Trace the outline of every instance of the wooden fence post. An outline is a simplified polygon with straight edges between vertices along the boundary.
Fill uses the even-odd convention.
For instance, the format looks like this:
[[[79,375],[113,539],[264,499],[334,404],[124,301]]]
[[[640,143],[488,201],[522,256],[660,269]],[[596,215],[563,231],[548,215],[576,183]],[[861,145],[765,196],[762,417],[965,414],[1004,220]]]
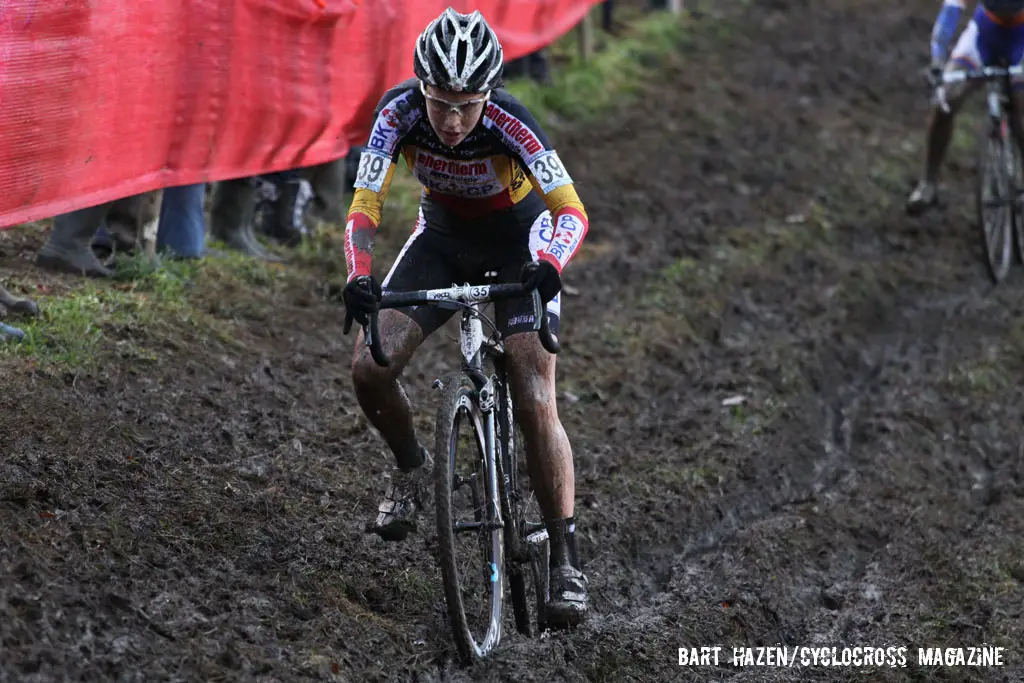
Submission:
[[[583,61],[589,61],[593,55],[594,49],[595,35],[593,13],[593,8],[585,14],[579,25],[579,37],[580,55]]]

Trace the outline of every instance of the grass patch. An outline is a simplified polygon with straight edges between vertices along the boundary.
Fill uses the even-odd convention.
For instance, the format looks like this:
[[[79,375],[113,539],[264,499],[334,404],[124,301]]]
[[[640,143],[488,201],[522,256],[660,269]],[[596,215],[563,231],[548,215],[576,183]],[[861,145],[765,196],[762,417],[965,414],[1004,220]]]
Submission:
[[[224,250],[224,257],[208,258],[201,262],[166,260],[155,266],[142,256],[119,259],[115,276],[108,281],[84,280],[70,289],[46,293],[35,298],[41,309],[40,317],[16,323],[26,334],[21,342],[3,347],[4,354],[31,358],[37,366],[69,371],[89,370],[112,356],[142,361],[158,361],[162,353],[187,341],[231,343],[231,331],[240,311],[259,312],[259,303],[283,288],[291,274],[281,267]]]
[[[746,402],[728,407],[729,413],[729,420],[734,431],[749,436],[760,436],[768,430],[778,421],[785,411],[785,404],[775,397],[769,396],[754,402]]]
[[[948,153],[948,159],[969,166],[973,165],[978,155],[979,136],[983,126],[987,124],[987,116],[985,111],[979,104],[978,100],[984,103],[983,93],[979,91],[973,99],[972,106],[966,106],[958,113],[955,121],[953,134]]]
[[[1024,370],[1024,322],[1017,322],[1011,328],[998,346],[987,348],[983,350],[970,360],[957,364],[948,370],[944,378],[945,385],[952,391],[981,399],[997,399],[1014,389],[1018,383],[1017,379]]]
[[[579,54],[575,32],[570,33],[551,49],[554,54],[568,54],[565,62],[552,70],[554,86],[544,86],[528,80],[513,80],[506,86],[542,123],[558,119],[571,119],[574,123],[591,121],[626,95],[636,95],[643,90],[663,59],[680,48],[687,38],[687,15],[657,12],[645,16],[632,23],[630,35],[621,39],[609,40],[586,62]]]

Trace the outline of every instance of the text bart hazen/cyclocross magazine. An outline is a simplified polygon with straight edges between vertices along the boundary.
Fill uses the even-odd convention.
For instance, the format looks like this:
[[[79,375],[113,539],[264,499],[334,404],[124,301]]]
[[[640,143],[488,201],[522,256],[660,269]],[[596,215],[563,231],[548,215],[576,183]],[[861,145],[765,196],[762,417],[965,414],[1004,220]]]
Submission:
[[[977,646],[952,647],[856,646],[766,646],[744,647],[704,646],[678,648],[678,665],[689,667],[771,667],[794,668],[840,667],[871,668],[903,668],[914,666],[921,668],[940,667],[968,667],[977,668],[1002,667],[1007,665],[1008,655],[1006,648],[982,644]]]

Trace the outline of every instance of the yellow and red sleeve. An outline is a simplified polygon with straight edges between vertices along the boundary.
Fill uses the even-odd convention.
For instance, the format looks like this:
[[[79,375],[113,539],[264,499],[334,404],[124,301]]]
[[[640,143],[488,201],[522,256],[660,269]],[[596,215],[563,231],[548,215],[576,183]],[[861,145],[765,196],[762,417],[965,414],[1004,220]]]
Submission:
[[[392,163],[379,192],[364,188],[355,189],[352,202],[347,216],[344,245],[349,282],[359,276],[371,274],[375,234],[380,224],[384,204],[397,166]]]

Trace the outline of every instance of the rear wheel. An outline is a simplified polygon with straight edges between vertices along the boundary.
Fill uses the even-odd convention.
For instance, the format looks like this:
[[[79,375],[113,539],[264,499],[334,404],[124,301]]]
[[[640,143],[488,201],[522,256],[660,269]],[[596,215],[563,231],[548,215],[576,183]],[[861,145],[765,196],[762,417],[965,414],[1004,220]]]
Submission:
[[[501,475],[505,491],[503,513],[506,520],[505,533],[510,597],[517,631],[526,636],[535,635],[545,629],[545,604],[547,599],[548,561],[547,535],[542,522],[543,518],[526,470],[521,434],[515,425],[513,405],[506,386],[502,383],[504,387],[503,396],[497,416],[497,430],[501,453]]]
[[[979,171],[977,175],[976,200],[979,224],[988,272],[996,284],[1002,282],[1008,274],[1013,256],[1014,208],[1016,201],[1013,191],[1012,171],[1015,158],[1012,147],[1013,143],[1007,123],[1004,119],[1000,126],[987,128],[981,141],[979,157]]]
[[[437,414],[435,430],[435,482],[438,541],[447,612],[455,643],[464,661],[486,656],[500,641],[503,592],[503,538],[501,529],[491,528],[488,512],[492,507],[485,460],[485,434],[483,417],[478,407],[475,389],[467,377],[452,375],[442,380],[443,392]]]

